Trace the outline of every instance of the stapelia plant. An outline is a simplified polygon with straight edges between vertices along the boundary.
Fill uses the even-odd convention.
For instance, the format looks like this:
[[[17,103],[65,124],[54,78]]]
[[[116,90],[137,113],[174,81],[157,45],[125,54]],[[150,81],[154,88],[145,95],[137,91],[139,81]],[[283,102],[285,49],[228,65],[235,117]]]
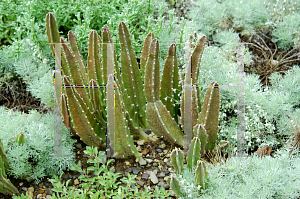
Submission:
[[[181,108],[180,106],[182,126],[184,128],[184,96],[182,88],[179,85],[179,81],[178,66],[176,54],[176,47],[173,43],[169,49],[169,53],[165,63],[162,79],[160,86],[159,76],[158,47],[159,49],[158,41],[154,39],[151,43],[150,48],[150,52],[146,67],[145,76],[145,92],[147,103],[146,115],[149,126],[154,133],[159,136],[163,136],[165,140],[170,143],[174,143],[180,146],[184,146],[184,136],[182,131],[176,121],[178,107],[174,106],[174,101],[179,98],[179,94],[181,91]],[[198,42],[191,56],[192,78],[192,86],[193,84],[191,102],[186,102],[192,104],[192,126],[194,131],[202,124],[208,135],[207,142],[209,143],[204,147],[207,149],[213,150],[215,146],[215,142],[218,135],[218,120],[220,104],[220,92],[218,82],[212,82],[206,93],[201,111],[200,109],[200,88],[197,87],[199,68],[199,64],[204,48],[206,38],[204,35]],[[192,137],[198,135],[194,133]]]
[[[96,31],[91,31],[89,39],[89,46],[87,66],[83,62],[77,46],[75,36],[71,30],[68,35],[71,50],[63,38],[59,39],[56,22],[52,13],[48,13],[46,19],[46,31],[51,50],[55,54],[53,43],[61,43],[63,48],[62,59],[63,80],[66,86],[62,98],[62,112],[65,125],[75,136],[79,136],[87,145],[105,148],[106,134],[106,101],[105,89],[100,90],[94,86],[107,85],[109,55],[113,53],[114,67],[116,73],[115,84],[117,105],[114,109],[115,124],[116,128],[114,136],[116,155],[127,157],[133,155],[138,159],[140,155],[133,144],[132,136],[145,140],[156,141],[143,132],[143,128],[150,128],[153,133],[163,138],[169,143],[181,146],[184,144],[184,135],[178,124],[177,113],[179,109],[184,120],[184,98],[179,72],[175,44],[171,44],[165,64],[162,77],[160,81],[159,60],[158,56],[159,50],[159,44],[157,39],[153,39],[153,33],[149,33],[146,37],[141,55],[140,71],[137,61],[128,30],[122,21],[119,26],[119,36],[121,47],[121,72],[119,68],[114,49],[108,52],[108,44],[113,44],[109,31],[109,27],[105,25],[102,29],[102,40]],[[206,39],[205,35],[198,42],[191,56],[192,78],[193,91],[191,101],[186,102],[192,104],[192,119],[190,126],[203,125],[208,135],[206,149],[213,149],[217,138],[220,95],[219,86],[217,82],[212,83],[205,96],[202,109],[200,114],[200,89],[196,87],[198,81],[199,65]],[[181,100],[181,107],[173,102]],[[83,86],[88,84],[89,90]]]
[[[187,164],[187,168],[191,170],[195,168],[195,181],[197,188],[199,185],[203,189],[205,189],[205,179],[209,180],[208,176],[208,172],[206,171],[206,167],[204,162],[200,160],[200,153],[201,143],[199,138],[198,137],[194,137],[192,141],[188,151]],[[184,170],[183,163],[184,158],[183,156],[183,152],[179,149],[176,148],[172,151],[171,156],[171,161],[175,169],[175,174],[179,174]],[[168,182],[171,188],[177,195],[181,197],[185,194],[181,191],[181,187],[177,178],[173,175],[172,175],[170,180]]]
[[[0,138],[0,192],[4,194],[16,195],[20,195],[20,194],[18,190],[10,181],[7,177],[5,170],[8,169],[10,169],[8,160],[5,152],[4,151],[3,144]],[[20,145],[25,143],[25,138],[23,133],[21,132],[17,135],[16,142],[17,143]]]
[[[78,49],[76,40],[72,30],[68,34],[68,39],[71,48],[68,47],[64,39],[59,37],[55,18],[52,13],[48,13],[46,17],[46,31],[53,55],[55,55],[55,47],[54,43],[61,43],[63,48],[62,59],[62,71],[65,88],[62,95],[62,109],[63,121],[66,126],[74,136],[79,136],[83,142],[90,146],[104,149],[106,146],[106,95],[105,89],[99,89],[99,86],[107,85],[108,44],[113,44],[108,25],[105,25],[102,29],[102,40],[96,31],[92,31],[89,36],[88,59],[86,67]],[[114,62],[114,68],[116,72],[116,97],[115,118],[120,118],[114,122],[116,127],[114,132],[115,144],[115,156],[122,157],[135,156],[137,161],[140,156],[133,144],[132,134],[142,139],[156,141],[143,132],[142,128],[146,126],[144,114],[146,101],[141,88],[142,82],[135,56],[132,48],[128,30],[124,23],[121,23],[119,27],[119,36],[122,43],[121,48],[121,60],[122,78],[119,70],[114,48],[113,50]],[[127,150],[129,145],[131,150]]]

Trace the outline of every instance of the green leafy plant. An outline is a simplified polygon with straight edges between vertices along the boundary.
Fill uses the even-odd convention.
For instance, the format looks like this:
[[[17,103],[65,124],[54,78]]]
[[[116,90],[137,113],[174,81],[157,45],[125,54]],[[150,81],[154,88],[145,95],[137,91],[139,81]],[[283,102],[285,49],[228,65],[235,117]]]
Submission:
[[[61,184],[59,181],[57,176],[55,176],[55,179],[49,179],[53,184],[54,188],[52,190],[56,192],[51,198],[89,198],[127,198],[141,198],[162,197],[168,197],[171,193],[166,191],[161,187],[159,190],[156,186],[155,193],[150,193],[147,187],[144,192],[139,192],[137,188],[134,189],[130,186],[137,184],[133,179],[137,176],[128,174],[128,178],[123,177],[120,180],[128,185],[124,186],[120,186],[121,182],[117,182],[117,178],[118,178],[120,174],[111,172],[114,167],[111,167],[108,171],[107,166],[114,160],[110,159],[106,162],[106,167],[104,160],[106,157],[104,151],[99,151],[95,148],[87,146],[84,152],[94,158],[88,160],[88,163],[93,163],[95,166],[88,167],[86,171],[82,171],[80,161],[69,169],[85,173],[78,178],[84,183],[81,184],[79,189],[72,187],[67,188],[64,186],[68,186],[70,180],[65,183]],[[89,178],[86,174],[90,171],[93,171],[93,176]]]

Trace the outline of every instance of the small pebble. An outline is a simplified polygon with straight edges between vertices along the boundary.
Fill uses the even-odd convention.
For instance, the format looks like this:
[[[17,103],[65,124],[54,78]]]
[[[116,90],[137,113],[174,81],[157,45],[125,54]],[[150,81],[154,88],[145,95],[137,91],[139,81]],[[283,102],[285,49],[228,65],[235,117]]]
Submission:
[[[146,140],[138,140],[137,143],[139,145],[144,145],[145,141]]]
[[[142,176],[143,179],[147,180],[149,176],[149,174],[147,173],[143,173]]]
[[[139,180],[140,181],[136,181],[138,185],[143,186],[144,184],[144,182]]]
[[[153,184],[157,184],[158,182],[158,180],[155,174],[153,173],[155,172],[151,172],[150,176],[151,180],[151,181]]]
[[[146,159],[146,161],[150,164],[154,161],[151,159]]]
[[[164,172],[161,172],[157,177],[161,178],[165,177],[165,176]]]
[[[166,146],[164,143],[160,145],[159,144],[159,148],[164,149]]]
[[[168,189],[171,187],[166,183],[164,183],[163,186],[163,188]]]
[[[159,153],[162,153],[162,150],[161,149],[157,149],[155,150]]]
[[[136,176],[139,172],[139,170],[134,169],[133,172]]]
[[[132,172],[132,168],[129,168],[125,170],[126,172],[131,173]]]
[[[81,143],[77,143],[76,145],[75,143],[76,148],[81,149],[82,149],[82,147]]]
[[[146,161],[141,157],[139,159],[139,164],[142,165],[146,165]]]

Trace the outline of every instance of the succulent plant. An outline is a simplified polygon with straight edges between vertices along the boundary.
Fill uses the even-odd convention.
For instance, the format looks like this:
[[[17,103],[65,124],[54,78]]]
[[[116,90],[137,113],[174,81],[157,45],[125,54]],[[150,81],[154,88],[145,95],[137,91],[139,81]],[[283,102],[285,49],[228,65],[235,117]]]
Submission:
[[[9,169],[9,163],[6,155],[4,151],[3,143],[2,142],[0,138],[0,192],[4,194],[16,195],[20,195],[19,191],[18,190],[11,182],[7,177],[5,170],[8,169]]]
[[[194,177],[196,189],[200,186],[200,189],[205,189],[206,185],[205,184],[205,179],[209,181],[207,169],[205,163],[201,159],[202,154],[204,154],[205,150],[205,145],[207,144],[206,139],[207,141],[208,136],[205,129],[201,123],[200,125],[196,124],[194,130],[194,134],[197,134],[192,140],[188,150],[186,160],[187,164],[184,166],[183,161],[184,163],[184,158],[183,153],[180,149],[176,148],[172,151],[170,156],[171,158],[171,162],[174,167],[175,171],[175,175],[173,175],[167,181],[171,188],[177,196],[181,197],[185,196],[181,188],[179,181],[176,176],[181,174],[186,168],[190,171],[195,171]],[[225,149],[229,147],[229,142],[227,141],[221,140],[218,145],[215,144],[214,150],[219,149]],[[185,179],[187,178],[182,178]]]
[[[201,155],[201,142],[199,138],[198,137],[199,135],[192,139],[188,152],[187,151],[188,156],[186,157],[187,163],[186,167],[190,170],[196,169],[195,170],[195,179],[196,187],[201,186],[202,189],[205,189],[205,179],[209,180],[208,176],[208,172],[207,172],[205,163],[200,159]],[[176,148],[172,151],[170,158],[171,156],[171,162],[174,167],[176,175],[179,175],[184,169],[183,162],[184,160],[183,153],[180,149]],[[182,198],[183,194],[180,187],[179,182],[176,176],[172,175],[171,180],[166,181],[170,184],[171,189],[179,196]],[[203,130],[202,124],[198,129]]]
[[[169,184],[171,188],[177,196],[178,196],[182,197],[183,195],[182,191],[181,190],[181,185],[180,187],[178,179],[174,176],[172,174],[171,179]]]
[[[78,137],[88,145],[104,149],[106,145],[106,130],[114,128],[106,126],[107,115],[107,88],[99,89],[100,86],[108,85],[108,74],[108,67],[113,64],[116,75],[115,79],[116,99],[117,106],[114,107],[114,116],[118,125],[113,135],[109,134],[114,144],[115,152],[120,158],[135,155],[137,161],[140,155],[138,154],[132,140],[132,136],[149,141],[156,141],[144,133],[143,129],[148,128],[155,134],[171,144],[184,146],[184,134],[179,125],[177,112],[180,108],[183,128],[185,115],[184,106],[184,96],[180,78],[175,44],[171,44],[164,66],[162,78],[160,81],[159,46],[158,40],[153,38],[153,33],[149,33],[146,37],[140,59],[141,63],[139,68],[128,30],[123,21],[119,25],[119,36],[121,47],[121,72],[118,66],[114,46],[112,50],[108,48],[113,42],[107,24],[102,29],[102,40],[95,30],[89,34],[88,57],[86,67],[78,49],[75,36],[71,30],[68,34],[70,49],[64,39],[59,37],[56,22],[52,13],[48,13],[46,17],[46,31],[53,55],[55,55],[54,43],[61,43],[63,49],[61,61],[64,86],[61,105],[63,118],[63,122],[73,135]],[[196,45],[192,54],[190,63],[192,71],[192,98],[185,103],[192,105],[192,126],[194,131],[202,125],[207,134],[207,142],[203,140],[201,151],[214,148],[217,137],[220,100],[219,86],[217,82],[212,82],[204,98],[203,105],[200,109],[200,89],[197,85],[199,69],[199,64],[204,48],[206,37],[202,36]],[[181,100],[181,105],[173,102]],[[199,132],[200,137],[206,135]],[[192,137],[199,135],[194,133]]]
[[[123,126],[116,128],[114,133],[115,149],[120,151],[115,151],[118,157],[127,157],[135,153],[137,160],[139,156],[133,144],[131,134],[145,140],[155,141],[155,139],[150,137],[143,132],[143,128],[147,127],[144,115],[146,103],[143,93],[142,81],[135,56],[132,47],[128,30],[124,23],[119,24],[119,35],[121,43],[121,62],[122,78],[119,70],[114,48],[112,53],[108,51],[108,44],[113,44],[108,26],[106,24],[102,29],[102,40],[96,31],[92,31],[89,36],[88,58],[86,67],[79,52],[75,36],[71,30],[68,34],[68,39],[71,48],[68,47],[64,39],[59,37],[55,18],[52,13],[48,13],[46,17],[46,31],[53,55],[55,55],[55,48],[54,43],[61,43],[63,48],[62,59],[62,70],[64,86],[61,105],[62,109],[63,121],[66,127],[72,132],[74,136],[79,136],[81,140],[88,145],[103,149],[106,147],[106,119],[107,114],[106,109],[107,105],[106,100],[106,89],[98,89],[107,85],[107,69],[109,61],[107,55],[113,53],[114,61],[114,68],[116,72],[116,86],[121,90],[116,96],[116,101],[124,103],[124,112],[115,110],[115,117],[120,118],[125,118],[126,122],[118,120]],[[128,144],[131,146],[131,152],[136,151],[133,153],[127,153]],[[129,135],[123,130],[129,126],[130,133]],[[148,48],[145,47],[145,53]]]
[[[25,137],[22,131],[21,133],[20,131],[19,135],[18,133],[15,141],[20,145],[25,143]]]
[[[145,77],[145,92],[147,103],[146,115],[149,128],[157,135],[164,138],[167,142],[181,146],[184,146],[184,135],[176,121],[177,114],[174,114],[176,110],[174,103],[178,98],[182,92],[181,99],[181,105],[180,109],[181,113],[182,129],[184,125],[185,110],[184,105],[184,91],[179,85],[179,76],[175,45],[171,45],[169,49],[169,53],[165,63],[161,84],[159,79],[158,72],[159,65],[158,58],[158,52],[159,46],[158,42],[155,38],[151,43],[150,47],[149,56],[146,66]],[[202,124],[207,133],[207,145],[205,145],[205,149],[213,150],[218,134],[218,120],[220,104],[220,92],[218,82],[212,82],[206,93],[201,111],[198,109],[201,101],[200,96],[200,88],[197,87],[199,68],[199,61],[201,58],[204,48],[206,38],[204,35],[198,42],[191,56],[192,78],[192,84],[193,86],[191,103],[192,105],[192,125],[193,129]],[[196,136],[195,133],[192,137]]]
[[[176,148],[172,151],[172,152],[170,156],[171,158],[171,162],[174,167],[176,173],[180,173],[182,172],[184,168],[183,167],[183,162],[184,158],[183,153],[180,149]]]

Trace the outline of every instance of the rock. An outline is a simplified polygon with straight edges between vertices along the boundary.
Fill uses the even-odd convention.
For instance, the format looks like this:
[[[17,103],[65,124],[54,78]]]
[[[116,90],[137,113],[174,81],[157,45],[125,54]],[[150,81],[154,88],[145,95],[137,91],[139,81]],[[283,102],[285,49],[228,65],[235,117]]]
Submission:
[[[51,195],[52,196],[53,195],[53,192],[51,188],[46,188],[45,192],[47,195]],[[78,183],[80,183],[78,182]],[[78,180],[77,180],[78,181]],[[75,182],[74,183],[75,183]]]
[[[142,154],[144,155],[148,155],[149,156],[148,152],[149,154],[149,149],[145,148],[147,149],[142,150]]]
[[[157,170],[155,170],[151,172],[154,173],[156,175],[157,174]],[[148,171],[148,173],[149,173],[149,172]]]
[[[146,159],[146,161],[150,164],[154,161],[151,159]]]
[[[41,188],[35,193],[39,194],[43,194],[45,191],[46,190]]]
[[[146,165],[146,161],[141,157],[139,159],[139,163],[142,167],[142,165]]]
[[[169,189],[171,187],[166,183],[165,183],[162,185],[164,189]]]
[[[162,149],[157,149],[155,150],[159,153],[162,153]]]
[[[142,151],[141,147],[139,146],[136,147],[138,152]]]
[[[137,143],[139,145],[144,145],[145,141],[146,140],[138,140]]]
[[[167,176],[165,178],[164,176],[164,181],[166,181],[171,177]]]
[[[153,173],[155,172],[151,172],[150,177],[151,181],[153,184],[157,184],[158,182],[158,180],[155,174]]]
[[[79,149],[82,149],[82,147],[81,143],[77,143],[76,145],[75,143],[75,147]]]
[[[136,176],[139,172],[139,170],[134,169],[133,172]]]
[[[124,162],[126,166],[131,166],[131,163],[128,161],[126,161]]]
[[[159,148],[164,149],[166,146],[166,144],[162,143],[164,144],[159,145]]]
[[[79,182],[77,178],[76,180],[75,178],[74,183],[75,186],[79,184]]]
[[[147,180],[149,176],[149,174],[147,173],[143,173],[142,176],[143,179]]]
[[[29,196],[33,197],[34,189],[34,187],[29,187],[27,191],[28,195],[31,195]]]
[[[159,182],[157,186],[162,186],[166,183],[163,182]]]
[[[160,177],[159,182],[163,182],[165,181],[161,178]]]
[[[155,167],[159,165],[157,163],[153,163],[154,168]]]
[[[161,178],[165,177],[165,176],[164,172],[161,172],[157,177]]]
[[[139,185],[142,186],[144,185],[144,182],[139,180],[140,181],[135,182]]]
[[[126,172],[131,173],[132,172],[132,168],[129,168],[125,170]]]

